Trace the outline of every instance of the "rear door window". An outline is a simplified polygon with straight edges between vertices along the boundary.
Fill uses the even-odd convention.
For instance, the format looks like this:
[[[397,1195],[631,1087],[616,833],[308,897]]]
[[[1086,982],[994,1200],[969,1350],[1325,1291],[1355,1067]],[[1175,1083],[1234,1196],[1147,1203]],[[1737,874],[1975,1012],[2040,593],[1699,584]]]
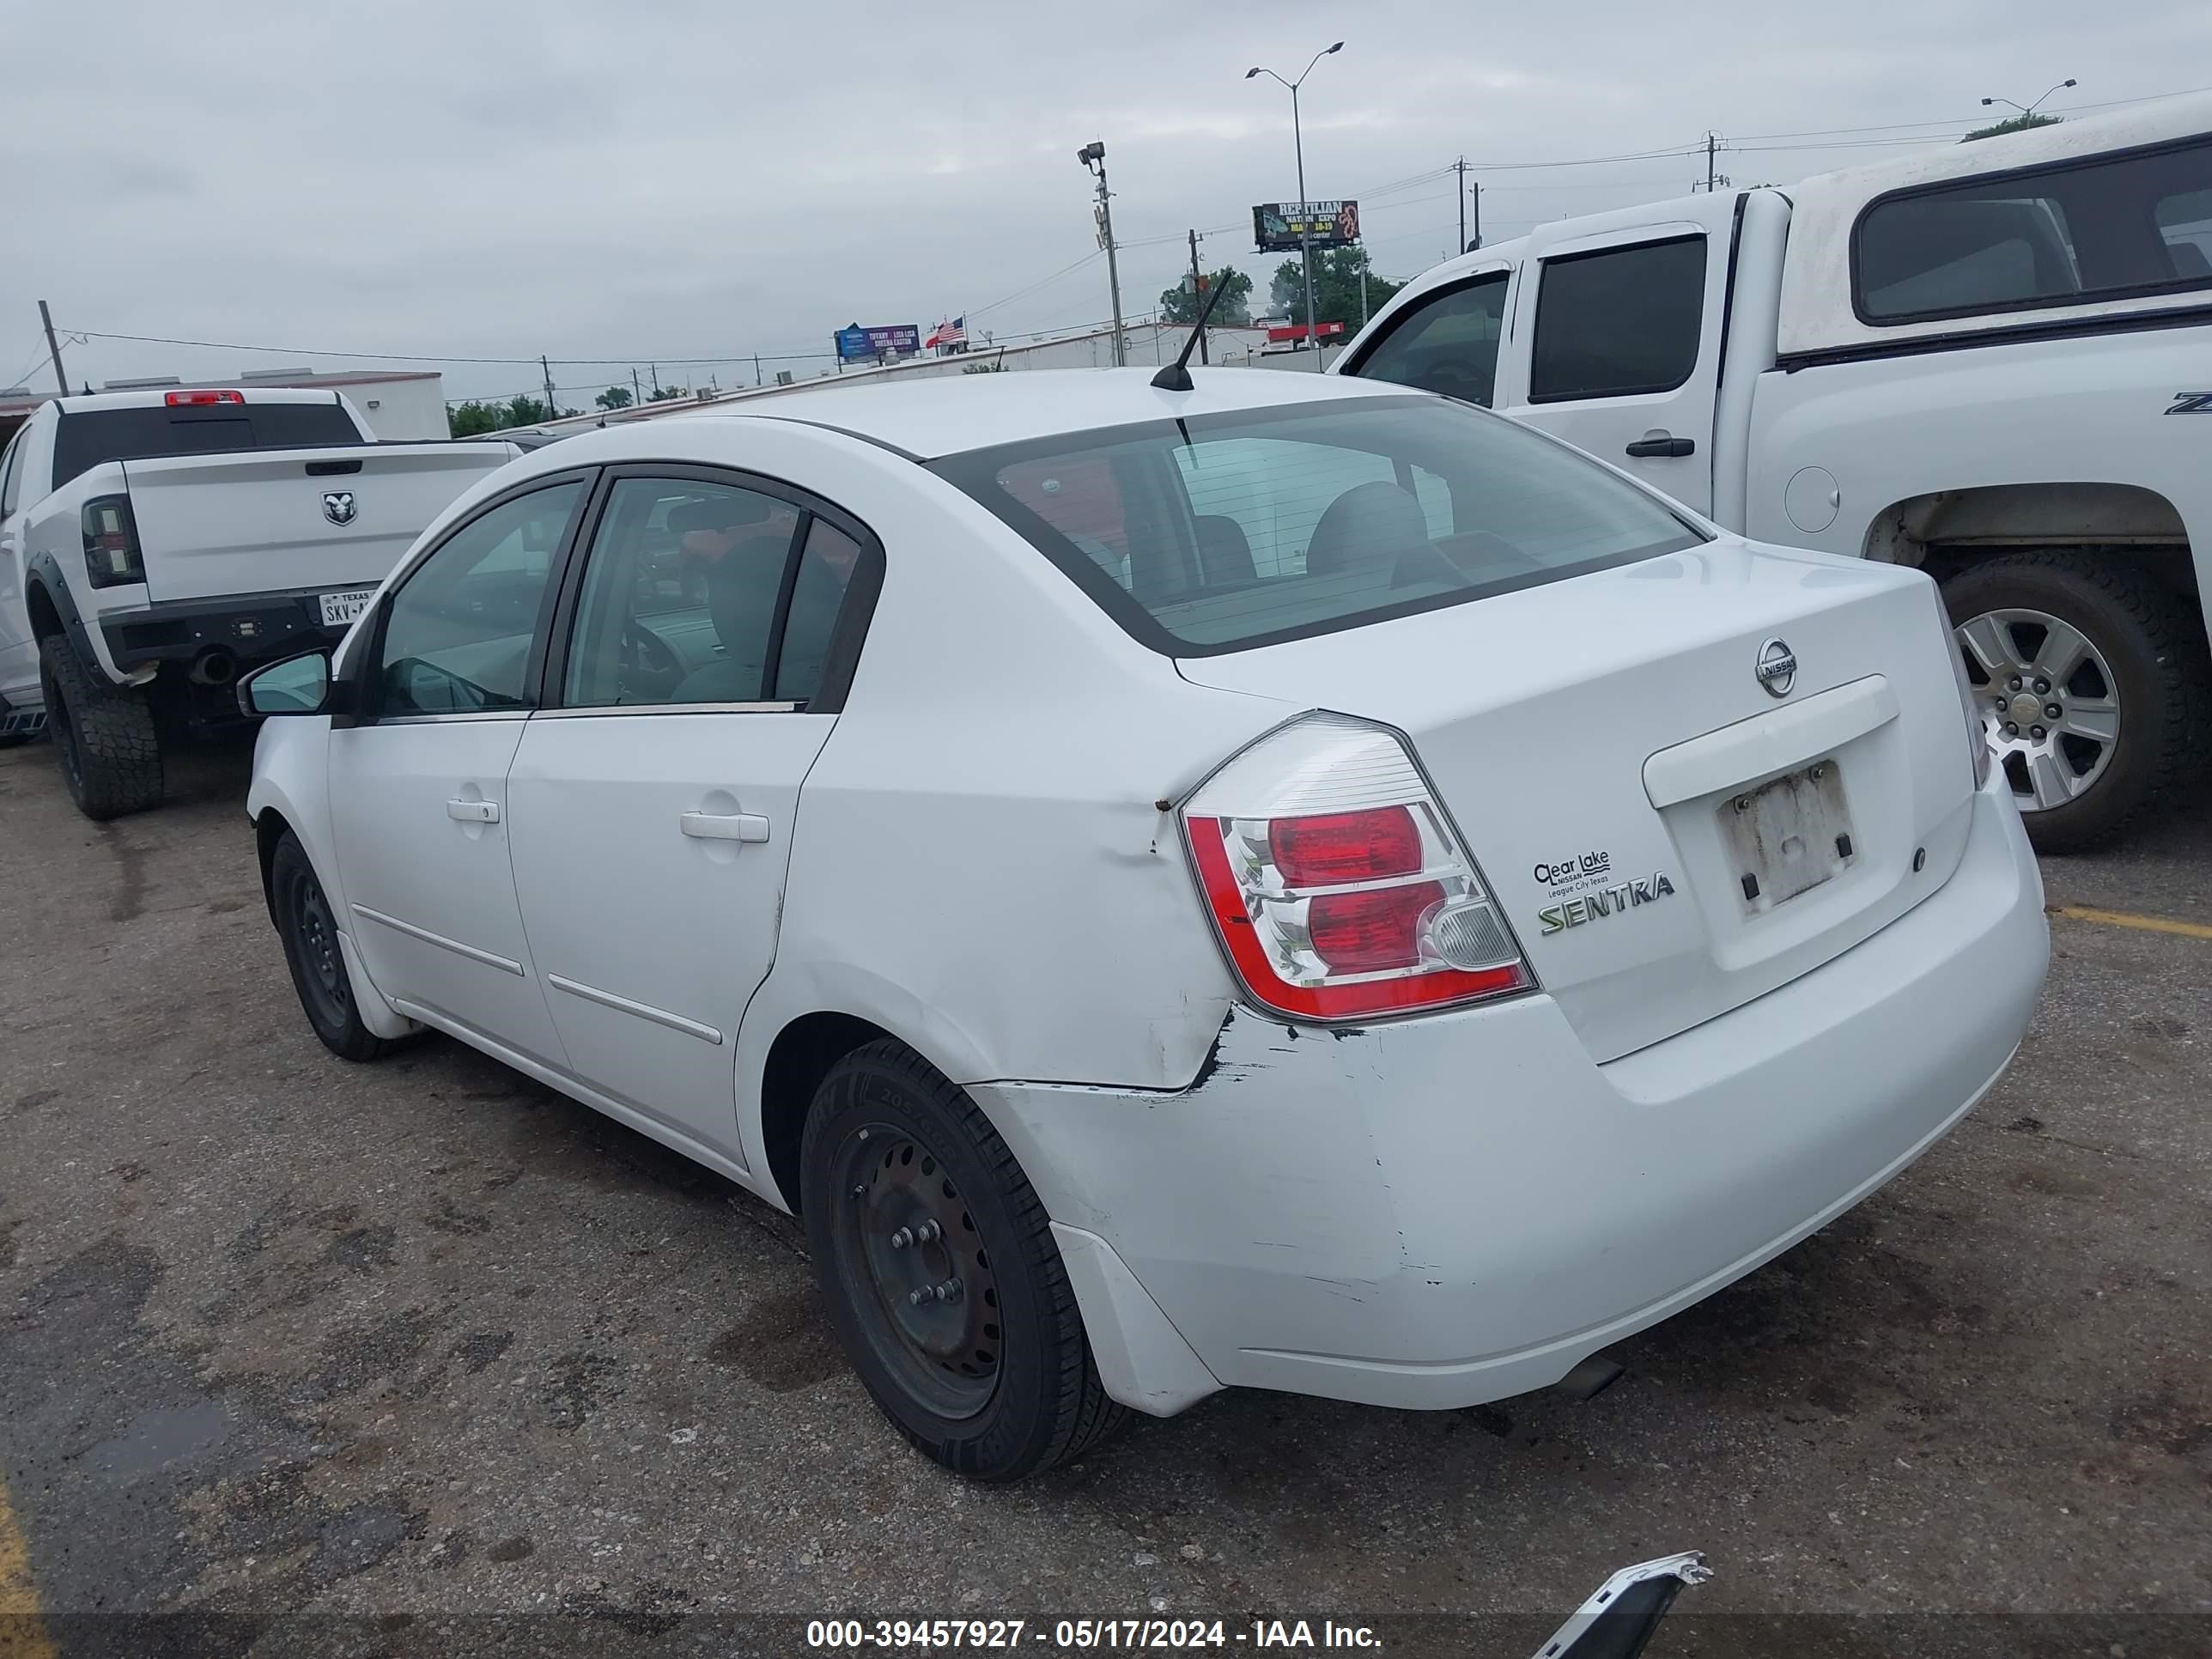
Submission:
[[[1863,321],[1891,325],[2212,288],[2212,143],[2201,140],[2152,151],[2023,170],[1916,190],[1879,199],[1864,212],[1855,233],[1852,252],[1856,302]]]
[[[1705,238],[1696,235],[1565,255],[1542,262],[1537,300],[1528,396],[1532,403],[1662,393],[1686,384],[1698,362],[1705,287]]]
[[[364,441],[347,411],[334,400],[329,403],[222,404],[109,409],[62,414],[57,424],[54,478],[55,488],[106,462],[203,453],[351,445]]]
[[[1367,352],[1353,372],[1362,378],[1407,385],[1488,406],[1493,402],[1497,362],[1510,273],[1499,271],[1449,287],[1405,308]]]

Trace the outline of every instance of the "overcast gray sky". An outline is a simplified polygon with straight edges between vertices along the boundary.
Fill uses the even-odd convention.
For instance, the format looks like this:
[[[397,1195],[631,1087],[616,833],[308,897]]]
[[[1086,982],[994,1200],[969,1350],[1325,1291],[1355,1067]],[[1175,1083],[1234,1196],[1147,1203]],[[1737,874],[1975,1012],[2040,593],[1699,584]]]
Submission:
[[[1345,38],[1303,94],[1309,193],[1359,197],[1375,267],[1403,276],[1451,252],[1457,218],[1449,176],[1384,189],[1467,155],[1482,186],[1485,232],[1510,235],[1534,221],[1680,194],[1704,167],[1688,154],[1710,127],[1734,143],[1721,167],[1738,182],[1780,182],[1897,151],[1863,146],[1913,134],[1831,131],[1933,122],[1922,134],[1963,131],[1986,93],[2027,101],[2069,75],[2057,108],[2212,86],[2212,9],[2199,0],[1592,1],[1522,7],[1439,0],[1087,4],[648,3],[1,0],[0,374],[50,385],[34,304],[43,295],[64,328],[279,347],[276,356],[95,339],[64,347],[71,380],[287,366],[345,367],[336,351],[516,358],[550,353],[568,403],[627,373],[572,360],[659,361],[666,380],[750,380],[750,366],[685,368],[687,359],[820,351],[842,323],[932,323],[955,313],[1003,337],[1103,319],[1106,271],[1096,252],[1079,144],[1103,137],[1114,187],[1126,307],[1141,313],[1185,265],[1184,228],[1220,228],[1203,252],[1267,278],[1249,240],[1249,205],[1295,196],[1288,96],[1271,81],[1241,78],[1255,62],[1294,75],[1316,49]],[[446,364],[449,396],[526,390],[533,370]],[[1585,167],[1510,170],[1504,165],[1654,151],[1680,153]]]

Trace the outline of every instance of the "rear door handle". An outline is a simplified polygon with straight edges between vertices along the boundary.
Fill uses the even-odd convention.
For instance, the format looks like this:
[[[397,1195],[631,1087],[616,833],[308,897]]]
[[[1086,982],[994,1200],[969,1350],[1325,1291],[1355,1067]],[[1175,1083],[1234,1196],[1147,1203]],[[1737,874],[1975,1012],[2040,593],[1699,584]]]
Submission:
[[[679,815],[679,826],[683,834],[695,838],[750,842],[767,842],[770,837],[769,822],[764,816],[744,813],[722,815],[686,811]]]
[[[1626,454],[1632,458],[1679,458],[1690,456],[1695,453],[1695,443],[1693,439],[1673,437],[1663,433],[1629,442],[1626,447]]]
[[[501,821],[501,811],[498,803],[493,800],[449,799],[446,805],[447,816],[457,821],[470,823],[492,823]]]

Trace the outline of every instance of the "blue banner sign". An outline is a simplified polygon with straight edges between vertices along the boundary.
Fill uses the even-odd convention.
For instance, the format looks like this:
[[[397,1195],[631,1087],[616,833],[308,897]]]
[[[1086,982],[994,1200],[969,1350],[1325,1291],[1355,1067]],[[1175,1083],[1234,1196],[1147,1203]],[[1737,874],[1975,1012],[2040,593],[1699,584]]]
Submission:
[[[835,337],[837,354],[842,362],[871,359],[895,353],[904,356],[917,354],[921,349],[921,332],[917,325],[870,326],[854,325],[837,331]]]

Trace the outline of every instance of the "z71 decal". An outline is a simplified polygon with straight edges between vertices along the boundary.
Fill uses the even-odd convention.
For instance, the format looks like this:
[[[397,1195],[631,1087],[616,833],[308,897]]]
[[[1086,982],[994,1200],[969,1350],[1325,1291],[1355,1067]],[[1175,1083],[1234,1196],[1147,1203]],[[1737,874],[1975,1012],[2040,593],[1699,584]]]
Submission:
[[[2198,413],[2212,414],[2212,391],[2179,392],[2175,394],[2175,402],[2164,412],[2168,415]]]

